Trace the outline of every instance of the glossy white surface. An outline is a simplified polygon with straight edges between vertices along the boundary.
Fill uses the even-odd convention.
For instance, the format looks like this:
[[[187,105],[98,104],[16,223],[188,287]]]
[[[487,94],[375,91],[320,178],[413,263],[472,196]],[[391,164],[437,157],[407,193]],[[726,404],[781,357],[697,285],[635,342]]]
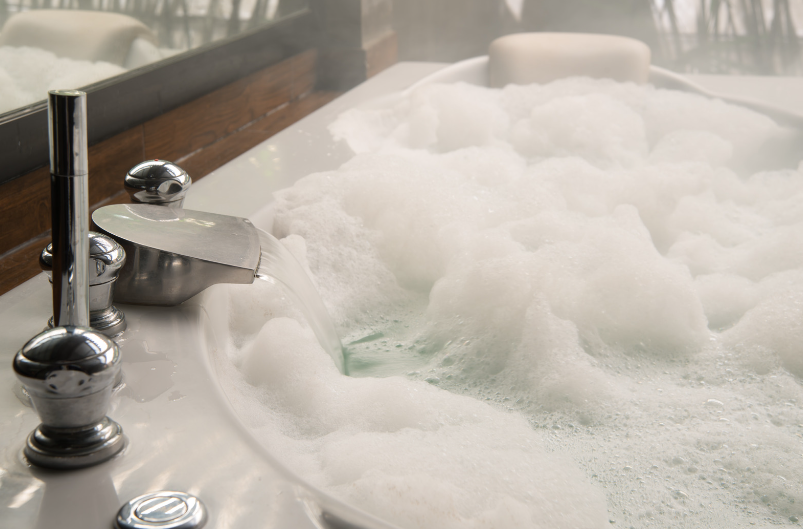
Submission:
[[[407,88],[417,81],[447,66],[441,63],[399,63],[345,94],[278,134],[223,166],[193,185],[184,203],[184,208],[251,218],[259,228],[263,226],[269,212],[265,210],[265,205],[271,201],[272,192],[289,186],[302,177],[312,173],[336,168],[353,156],[352,150],[343,142],[334,142],[326,127],[343,111],[369,101]]]
[[[130,326],[119,342],[124,359],[124,386],[115,396],[109,413],[122,425],[130,442],[122,456],[93,468],[69,472],[46,471],[29,468],[20,457],[25,436],[38,422],[38,417],[23,401],[10,367],[11,357],[21,343],[38,332],[49,314],[49,285],[42,275],[3,297],[0,318],[4,322],[0,405],[1,437],[0,527],[60,527],[107,528],[122,503],[145,492],[166,489],[186,491],[202,497],[210,509],[211,527],[242,527],[265,519],[294,520],[298,527],[312,527],[293,491],[294,483],[272,468],[270,461],[249,439],[229,412],[226,401],[212,379],[208,353],[216,345],[214,336],[203,334],[205,313],[197,306],[188,305],[169,309],[124,307]]]
[[[37,415],[26,403],[11,368],[12,357],[26,341],[42,330],[51,314],[50,286],[43,273],[0,298],[0,522],[0,528],[46,527],[93,529],[108,529],[122,504],[143,493],[167,489],[187,492],[200,497],[209,509],[209,528],[275,527],[317,527],[313,519],[323,510],[373,528],[386,526],[304,486],[252,439],[231,411],[226,398],[217,384],[210,355],[219,342],[205,312],[196,299],[174,308],[119,306],[125,311],[129,328],[118,341],[122,353],[125,386],[115,394],[109,415],[121,424],[130,442],[122,456],[90,469],[68,472],[45,471],[31,468],[22,460],[21,452],[26,436],[39,422]],[[370,99],[405,88],[443,65],[406,63],[391,68],[203,179],[191,189],[185,207],[258,218],[272,191],[287,186],[310,172],[336,167],[351,156],[347,148],[329,140],[326,127],[339,112]]]
[[[30,338],[42,330],[51,310],[50,287],[42,274],[0,298],[0,516],[0,527],[109,528],[118,507],[132,498],[148,492],[171,488],[201,497],[209,510],[209,527],[317,527],[313,520],[321,508],[353,521],[376,527],[384,525],[303,485],[251,437],[233,413],[215,378],[216,371],[211,354],[225,339],[220,326],[196,298],[177,308],[122,307],[130,325],[119,343],[123,354],[125,385],[115,396],[109,415],[122,425],[131,443],[122,456],[94,468],[71,472],[48,472],[30,468],[20,458],[25,436],[39,423],[32,409],[25,405],[11,369],[11,357]],[[472,67],[454,67],[426,78],[446,65],[431,63],[401,63],[374,78],[229,163],[194,185],[186,198],[186,208],[249,217],[260,227],[269,227],[271,193],[312,172],[335,168],[352,156],[348,147],[331,139],[326,127],[340,112],[413,85],[418,80],[484,82],[481,63],[475,60]],[[785,104],[794,109],[803,108],[803,80],[784,78],[723,78],[712,76],[692,76],[694,80],[710,88]],[[216,294],[214,288],[203,296],[208,307]]]

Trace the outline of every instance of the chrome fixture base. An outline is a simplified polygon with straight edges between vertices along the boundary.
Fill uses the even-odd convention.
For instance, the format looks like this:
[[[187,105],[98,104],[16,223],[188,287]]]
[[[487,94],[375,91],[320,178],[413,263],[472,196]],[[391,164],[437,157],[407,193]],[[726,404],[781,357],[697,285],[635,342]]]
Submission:
[[[35,466],[56,469],[77,469],[95,465],[110,459],[122,451],[126,444],[126,438],[120,425],[106,416],[98,423],[84,428],[54,428],[41,424],[29,436],[23,452],[28,461]]]
[[[31,339],[15,356],[13,366],[16,375],[22,384],[42,422],[28,437],[24,453],[31,464],[48,468],[63,469],[81,468],[104,462],[122,451],[127,443],[121,427],[106,416],[115,382],[121,373],[119,349],[113,340],[92,329],[71,326],[48,329]]]
[[[113,305],[104,310],[90,312],[90,327],[107,336],[113,337],[123,332],[127,327],[124,313]]]
[[[126,330],[127,326],[124,313],[112,305],[112,306],[104,310],[90,312],[90,327],[95,330],[109,337],[114,337]],[[48,328],[54,328],[53,318],[51,317],[48,322]]]
[[[119,510],[116,520],[115,527],[119,529],[199,529],[204,526],[207,520],[206,510],[202,502],[197,498],[186,493],[170,491],[160,491],[139,496],[128,502]]]

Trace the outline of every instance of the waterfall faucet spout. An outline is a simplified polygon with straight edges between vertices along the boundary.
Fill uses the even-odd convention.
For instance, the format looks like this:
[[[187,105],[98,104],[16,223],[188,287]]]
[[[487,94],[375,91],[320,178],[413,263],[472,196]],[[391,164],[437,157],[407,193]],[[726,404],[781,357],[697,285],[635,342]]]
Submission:
[[[92,214],[93,223],[103,232],[114,238],[125,250],[129,262],[120,273],[114,295],[115,302],[169,306],[178,305],[214,284],[221,283],[249,284],[254,281],[260,258],[260,245],[258,232],[248,219],[149,204],[107,205]]]
[[[91,217],[98,229],[116,240],[125,250],[128,259],[120,273],[114,295],[114,302],[170,306],[179,304],[217,283],[251,284],[256,279],[273,278],[284,284],[301,304],[308,321],[319,341],[343,374],[346,370],[342,346],[330,317],[313,284],[300,265],[282,244],[271,235],[257,229],[248,219],[150,204],[108,205],[95,211]]]

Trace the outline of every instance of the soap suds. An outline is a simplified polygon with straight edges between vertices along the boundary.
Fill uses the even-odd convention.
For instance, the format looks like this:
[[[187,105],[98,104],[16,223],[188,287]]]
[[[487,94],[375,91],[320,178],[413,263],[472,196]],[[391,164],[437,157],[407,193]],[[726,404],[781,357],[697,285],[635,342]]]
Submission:
[[[77,89],[124,72],[125,68],[106,62],[93,62],[60,57],[48,51],[29,47],[0,46],[0,113],[5,112],[46,99],[48,90],[61,89]]]
[[[48,90],[65,89],[80,89],[96,82],[116,76],[129,70],[118,65],[102,61],[77,60],[66,57],[60,57],[49,51],[31,47],[0,46],[0,114],[46,99]],[[180,52],[181,50],[165,48],[158,48],[144,41],[140,41],[139,59],[143,64],[157,61]]]
[[[230,288],[231,341],[223,379],[228,395],[254,434],[291,468],[323,490],[403,527],[671,527],[739,527],[794,524],[803,516],[803,390],[803,173],[786,168],[746,174],[744,167],[773,167],[765,148],[789,134],[765,116],[697,96],[599,80],[569,79],[543,85],[489,89],[461,84],[425,86],[380,106],[346,112],[331,128],[359,154],[337,171],[312,175],[276,195],[275,233],[310,271],[343,334],[353,378],[340,375],[276,284]]]

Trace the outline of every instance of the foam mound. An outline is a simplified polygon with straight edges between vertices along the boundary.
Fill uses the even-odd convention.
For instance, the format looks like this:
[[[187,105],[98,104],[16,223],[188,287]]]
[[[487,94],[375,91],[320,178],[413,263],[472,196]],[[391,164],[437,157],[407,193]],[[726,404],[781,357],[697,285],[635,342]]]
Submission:
[[[28,47],[0,46],[0,114],[45,99],[49,90],[79,88],[124,72],[125,68],[106,62],[95,62],[59,57],[49,51]]]
[[[800,455],[803,360],[803,172],[776,168],[765,152],[790,134],[765,116],[697,96],[629,84],[579,78],[538,85],[490,89],[462,84],[424,86],[380,107],[346,112],[330,128],[358,154],[337,171],[311,175],[276,195],[275,231],[307,266],[340,327],[353,377],[341,377],[273,285],[231,289],[231,314],[253,314],[252,306],[266,306],[265,319],[233,317],[227,390],[256,435],[314,484],[404,527],[601,527],[605,526],[718,527],[792,523],[803,515],[803,460]]]

